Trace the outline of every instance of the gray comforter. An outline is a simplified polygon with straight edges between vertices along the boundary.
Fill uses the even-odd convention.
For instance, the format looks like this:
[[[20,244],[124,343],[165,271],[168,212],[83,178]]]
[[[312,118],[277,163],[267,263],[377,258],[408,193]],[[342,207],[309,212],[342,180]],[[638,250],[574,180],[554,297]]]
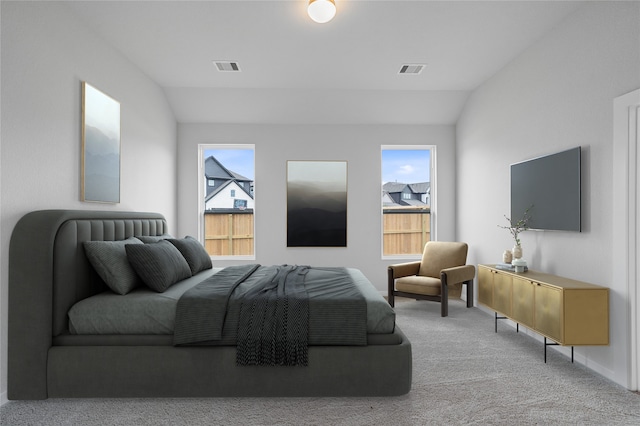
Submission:
[[[174,335],[174,345],[197,344],[238,344],[238,364],[305,365],[306,344],[323,345],[367,345],[367,306],[363,296],[345,268],[329,268],[243,265],[226,268],[184,293],[177,305]],[[283,346],[289,349],[286,353],[274,348]],[[283,277],[295,277],[286,281]],[[273,358],[275,352],[282,354]]]

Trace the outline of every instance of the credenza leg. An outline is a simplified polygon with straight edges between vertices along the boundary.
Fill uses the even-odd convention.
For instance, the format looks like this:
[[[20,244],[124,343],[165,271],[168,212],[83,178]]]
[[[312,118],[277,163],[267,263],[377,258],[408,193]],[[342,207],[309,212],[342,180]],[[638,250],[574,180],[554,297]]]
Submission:
[[[509,319],[505,316],[498,316],[497,312],[494,312],[495,320],[494,318],[495,324],[495,333],[497,333],[497,327],[498,319]]]
[[[545,336],[544,338],[544,361],[546,364],[547,360],[547,340]]]
[[[546,350],[547,346],[556,346],[560,344],[555,342],[551,343],[547,343],[547,339],[548,338],[544,337],[544,360],[546,364],[547,358],[547,352]],[[574,360],[574,346],[571,346],[571,361],[573,364]]]

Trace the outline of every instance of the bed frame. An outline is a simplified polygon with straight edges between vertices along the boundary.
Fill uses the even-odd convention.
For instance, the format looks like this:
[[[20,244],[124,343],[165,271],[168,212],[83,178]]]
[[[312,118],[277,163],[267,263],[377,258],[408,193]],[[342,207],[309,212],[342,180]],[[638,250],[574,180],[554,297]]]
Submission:
[[[411,344],[397,326],[394,333],[397,344],[379,344],[372,338],[367,346],[310,346],[308,367],[240,367],[235,364],[235,346],[201,347],[173,347],[169,336],[75,336],[69,334],[67,312],[74,303],[105,290],[105,286],[85,257],[82,242],[89,240],[120,240],[136,235],[160,235],[168,231],[165,217],[156,213],[68,210],[44,210],[28,213],[18,222],[11,236],[9,260],[8,383],[8,398],[12,400],[70,397],[209,397],[232,396],[394,396],[410,392],[412,376]]]

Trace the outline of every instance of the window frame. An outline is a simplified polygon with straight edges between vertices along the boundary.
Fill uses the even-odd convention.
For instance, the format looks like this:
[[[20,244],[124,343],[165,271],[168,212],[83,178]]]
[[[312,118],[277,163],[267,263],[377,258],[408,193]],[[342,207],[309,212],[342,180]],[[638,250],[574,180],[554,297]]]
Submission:
[[[421,150],[430,151],[429,179],[430,185],[430,241],[437,241],[437,152],[436,145],[421,144],[419,145],[381,145],[380,154],[380,193],[384,182],[382,182],[382,152],[386,150]],[[384,207],[382,197],[380,197],[380,252],[382,260],[420,260],[422,257],[422,253],[412,254],[406,254],[384,255]]]
[[[253,255],[210,255],[212,260],[256,260],[257,239],[256,232],[256,212],[255,207],[256,203],[255,184],[255,163],[256,153],[255,144],[235,144],[213,143],[198,144],[198,163],[197,167],[198,179],[197,216],[198,220],[198,240],[205,246],[205,227],[204,218],[205,196],[208,183],[205,176],[204,163],[206,159],[205,155],[205,151],[213,149],[228,149],[232,150],[251,149],[253,152],[253,169],[254,173],[253,184],[254,191],[252,193],[254,205],[253,218]]]

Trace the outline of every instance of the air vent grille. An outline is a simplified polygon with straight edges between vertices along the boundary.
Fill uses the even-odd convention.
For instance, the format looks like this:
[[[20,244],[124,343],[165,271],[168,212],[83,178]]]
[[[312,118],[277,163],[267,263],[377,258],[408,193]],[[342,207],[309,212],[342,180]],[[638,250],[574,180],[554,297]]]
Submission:
[[[403,64],[399,72],[399,74],[411,74],[415,75],[421,73],[425,65],[423,64]]]
[[[223,72],[240,72],[240,69],[238,63],[234,61],[214,61],[215,64],[218,71]]]

